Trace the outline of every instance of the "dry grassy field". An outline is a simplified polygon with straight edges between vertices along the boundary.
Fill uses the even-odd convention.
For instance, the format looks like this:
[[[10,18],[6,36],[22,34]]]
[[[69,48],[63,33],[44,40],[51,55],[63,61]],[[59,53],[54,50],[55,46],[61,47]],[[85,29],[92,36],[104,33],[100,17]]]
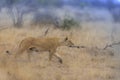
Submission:
[[[102,23],[85,23],[87,24],[82,24],[82,28],[73,28],[70,30],[63,30],[55,28],[51,26],[39,27],[29,27],[17,29],[12,27],[1,30],[0,31],[0,80],[119,80],[120,78],[120,53],[119,55],[120,49],[120,45],[118,44],[112,46],[105,49],[102,49],[108,44],[112,44],[111,37],[111,32],[113,37],[114,35],[115,42],[119,42],[120,40],[119,32],[120,30],[119,25],[108,24]],[[48,52],[38,52],[40,53],[33,52],[32,54],[31,61],[28,61],[27,56],[26,54],[21,55],[18,59],[15,59],[14,56],[16,48],[19,45],[20,41],[27,37],[37,37],[41,38],[48,37],[57,37],[62,39],[66,37],[67,36],[75,45],[84,46],[86,47],[84,48],[72,48],[64,46],[62,46],[57,49],[57,53],[61,55],[63,60],[63,64],[59,63],[57,58],[55,57],[54,56],[51,62],[48,58],[49,56]],[[117,28],[115,30],[112,34],[112,30],[113,26]],[[11,54],[7,54],[6,51],[8,50],[12,52]],[[46,35],[45,36],[45,32],[48,28],[50,28],[49,29]]]

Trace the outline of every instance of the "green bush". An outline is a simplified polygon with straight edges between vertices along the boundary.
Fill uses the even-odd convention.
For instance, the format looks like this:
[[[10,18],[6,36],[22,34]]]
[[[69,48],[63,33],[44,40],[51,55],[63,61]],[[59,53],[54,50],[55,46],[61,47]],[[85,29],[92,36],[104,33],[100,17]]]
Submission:
[[[61,24],[61,28],[67,30],[71,29],[71,27],[79,26],[77,22],[72,18],[68,19],[69,18],[65,18],[63,21],[62,26]]]

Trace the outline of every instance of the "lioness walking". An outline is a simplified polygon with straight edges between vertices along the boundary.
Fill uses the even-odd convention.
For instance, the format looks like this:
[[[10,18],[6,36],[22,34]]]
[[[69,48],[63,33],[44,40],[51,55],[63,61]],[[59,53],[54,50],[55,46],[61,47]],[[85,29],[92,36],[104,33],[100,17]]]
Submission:
[[[23,39],[20,44],[19,43],[18,49],[15,55],[15,57],[17,57],[21,54],[25,52],[24,51],[28,50],[27,51],[31,50],[34,51],[49,51],[49,60],[51,60],[53,55],[57,57],[58,58],[60,63],[62,63],[62,59],[59,54],[56,53],[56,49],[60,46],[70,46],[75,45],[69,40],[67,39],[69,38],[66,38],[62,41],[61,42],[59,38],[39,38],[30,37]],[[30,59],[30,55],[28,52],[28,58]]]

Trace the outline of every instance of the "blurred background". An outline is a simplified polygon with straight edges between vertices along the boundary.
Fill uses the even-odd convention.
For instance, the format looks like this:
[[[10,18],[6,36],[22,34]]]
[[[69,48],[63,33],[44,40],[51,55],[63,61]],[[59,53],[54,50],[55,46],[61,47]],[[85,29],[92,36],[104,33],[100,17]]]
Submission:
[[[106,22],[119,23],[120,21],[120,7],[120,0],[0,0],[0,25],[3,26],[9,25],[19,27],[21,27],[25,25],[38,25],[42,23],[43,24],[52,24],[58,27],[63,23],[65,19],[74,20],[74,21],[79,23],[80,22]]]
[[[0,80],[120,80],[120,0],[0,0]],[[63,46],[59,47],[56,52],[61,56],[63,60],[63,64],[59,63],[56,57],[52,57],[52,61],[49,61],[49,56],[48,52],[39,52],[42,53],[48,53],[46,54],[38,54],[35,52],[30,53],[31,55],[31,61],[28,61],[27,50],[17,59],[14,58],[14,54],[16,54],[16,51],[19,50],[18,46],[24,38],[29,37],[44,38],[47,37],[57,37],[62,40],[67,37],[76,45],[81,46],[80,48],[74,48]],[[48,44],[48,42],[45,43]]]

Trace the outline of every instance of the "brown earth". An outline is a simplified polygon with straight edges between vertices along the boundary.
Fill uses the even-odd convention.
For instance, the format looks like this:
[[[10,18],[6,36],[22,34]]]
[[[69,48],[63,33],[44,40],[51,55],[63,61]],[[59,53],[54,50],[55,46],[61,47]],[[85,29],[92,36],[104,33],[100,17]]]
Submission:
[[[105,24],[100,24],[98,27],[97,24],[84,24],[85,27],[81,28],[74,28],[68,31],[57,29],[52,28],[54,27],[36,27],[31,29],[29,28],[23,28],[19,29],[13,28],[8,28],[0,31],[0,80],[119,80],[120,78],[120,56],[119,51],[120,53],[120,48],[119,44],[111,47],[104,50],[103,49],[107,44],[111,44],[112,43],[111,38],[111,29],[112,29],[111,25]],[[63,60],[63,64],[60,64],[57,59],[58,58],[53,57],[52,61],[48,61],[48,52],[40,52],[39,54],[34,52],[32,53],[32,57],[31,62],[28,61],[27,56],[28,55],[24,54],[18,59],[14,59],[14,55],[16,48],[16,47],[20,42],[20,41],[26,37],[60,37],[62,39],[66,37],[67,35],[71,41],[76,45],[85,46],[85,48],[73,48],[62,46],[57,49],[57,53],[61,55]],[[119,33],[120,28],[116,26],[117,30],[114,34],[114,36],[116,42],[120,40],[119,36],[117,36]],[[7,54],[6,51],[9,50],[13,53],[11,54]],[[49,28],[48,33],[44,36],[47,29],[48,28]]]

